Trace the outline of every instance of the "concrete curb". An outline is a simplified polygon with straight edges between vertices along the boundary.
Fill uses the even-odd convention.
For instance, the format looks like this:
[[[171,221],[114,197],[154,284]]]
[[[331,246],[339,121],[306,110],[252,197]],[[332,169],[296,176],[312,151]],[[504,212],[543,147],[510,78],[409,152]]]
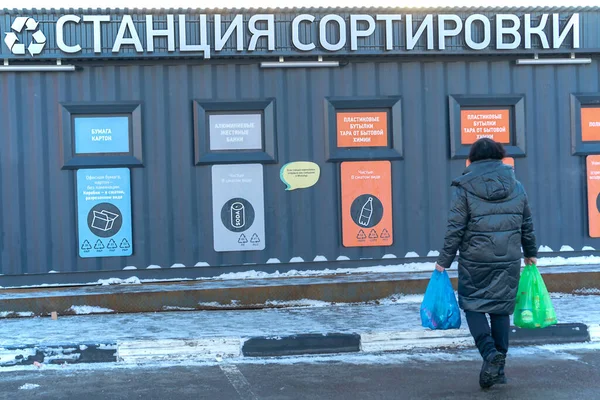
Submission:
[[[136,313],[170,311],[223,310],[278,308],[300,305],[304,302],[317,301],[328,303],[359,303],[374,302],[400,294],[423,294],[431,278],[431,272],[382,272],[380,273],[321,276],[223,280],[111,285],[107,286],[53,287],[22,289],[0,289],[0,319],[39,316],[48,316],[55,311],[58,316],[78,314],[81,307],[90,309],[89,313]],[[550,292],[578,294],[600,294],[600,270],[569,272],[557,267],[541,268],[546,286]],[[456,288],[456,270],[450,270],[449,275]]]
[[[171,361],[220,361],[224,359],[348,353],[376,353],[398,351],[419,350],[468,347],[473,346],[473,340],[466,329],[442,331],[427,331],[368,332],[360,334],[337,333],[319,334],[303,334],[280,337],[275,336],[246,338],[240,337],[223,337],[183,340],[179,339],[137,340],[118,342],[72,344],[58,345],[30,345],[6,347],[0,347],[0,367],[23,366],[38,363],[55,364],[104,363],[117,363],[134,364]],[[511,327],[511,345],[523,346],[572,343],[600,342],[600,325],[570,324],[560,324],[542,329],[529,330]]]

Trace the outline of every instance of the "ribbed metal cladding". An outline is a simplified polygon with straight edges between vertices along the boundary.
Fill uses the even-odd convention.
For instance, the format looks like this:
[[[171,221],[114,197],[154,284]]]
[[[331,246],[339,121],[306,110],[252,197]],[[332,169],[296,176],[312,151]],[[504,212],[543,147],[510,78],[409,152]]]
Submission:
[[[0,230],[0,273],[10,275],[32,273],[109,270],[156,265],[166,268],[178,262],[190,267],[201,261],[217,266],[263,263],[274,257],[285,263],[297,256],[308,262],[321,255],[331,261],[343,255],[351,259],[380,258],[389,253],[403,258],[409,251],[424,256],[441,246],[445,231],[451,178],[463,172],[464,160],[449,160],[448,94],[524,94],[526,103],[527,158],[516,159],[517,176],[528,189],[540,243],[558,251],[563,244],[580,251],[584,245],[599,248],[600,241],[588,238],[584,158],[571,155],[569,94],[600,91],[598,63],[583,67],[567,66],[519,67],[504,59],[462,58],[447,62],[422,60],[357,61],[338,69],[260,69],[257,63],[188,64],[153,64],[147,63],[83,65],[83,70],[75,73],[8,73],[0,75]],[[80,259],[77,248],[75,171],[61,170],[59,107],[60,102],[107,102],[125,100],[142,102],[144,167],[132,169],[134,256],[127,258]],[[216,253],[212,247],[211,166],[194,166],[192,100],[251,100],[275,98],[279,164],[265,165],[266,250],[255,252]],[[403,96],[404,160],[392,161],[394,224],[394,245],[386,248],[344,248],[341,244],[339,164],[326,162],[325,143],[324,97]],[[321,180],[313,188],[286,192],[278,174],[284,163],[301,160],[317,162],[322,168]]]

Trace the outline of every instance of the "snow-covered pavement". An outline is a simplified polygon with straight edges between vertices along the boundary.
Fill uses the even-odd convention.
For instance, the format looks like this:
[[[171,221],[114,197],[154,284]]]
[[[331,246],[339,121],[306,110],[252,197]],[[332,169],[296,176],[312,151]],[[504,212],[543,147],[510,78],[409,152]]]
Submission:
[[[98,343],[133,340],[194,339],[226,337],[281,336],[300,334],[337,332],[341,333],[414,332],[425,332],[420,323],[419,311],[422,295],[390,297],[373,304],[330,304],[312,301],[296,302],[289,308],[236,311],[204,311],[98,315],[61,316],[56,321],[49,318],[23,318],[2,320],[0,332],[0,347],[85,343]],[[578,296],[562,294],[552,294],[553,301],[560,323],[583,323],[590,326],[600,326],[600,296]],[[461,331],[467,331],[464,316]]]
[[[499,385],[487,392],[482,392],[477,382],[481,360],[476,350],[440,351],[422,353],[368,354],[363,353],[326,356],[309,356],[261,359],[251,358],[196,363],[187,361],[168,364],[107,364],[45,365],[39,369],[34,366],[15,367],[0,369],[0,399],[38,400],[43,399],[80,399],[93,400],[142,398],[147,399],[209,400],[288,399],[366,400],[385,399],[445,399],[449,400],[514,399],[545,400],[580,399],[596,399],[600,380],[600,354],[598,346],[589,344],[581,346],[552,346],[512,348],[507,367],[509,385]]]

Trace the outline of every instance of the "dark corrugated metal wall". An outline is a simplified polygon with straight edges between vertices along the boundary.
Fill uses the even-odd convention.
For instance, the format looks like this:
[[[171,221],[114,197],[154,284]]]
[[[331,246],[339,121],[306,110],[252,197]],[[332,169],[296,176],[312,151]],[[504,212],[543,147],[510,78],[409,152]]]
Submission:
[[[201,261],[217,266],[263,263],[273,257],[285,262],[296,256],[311,262],[318,254],[332,261],[341,255],[354,259],[379,258],[390,253],[402,258],[409,250],[424,256],[441,245],[445,229],[450,179],[463,171],[464,160],[449,161],[448,94],[522,94],[526,95],[527,159],[516,159],[517,174],[529,191],[540,243],[556,250],[567,244],[579,251],[585,245],[599,247],[599,241],[587,237],[584,161],[571,155],[569,94],[576,92],[598,92],[598,62],[583,67],[565,66],[518,67],[509,61],[474,59],[451,62],[357,62],[340,69],[261,70],[256,64],[121,65],[85,66],[82,72],[69,74],[59,73],[1,74],[0,79],[0,111],[2,143],[0,147],[1,273],[6,274],[107,270],[158,265],[164,268],[179,263],[190,267]],[[132,168],[134,255],[129,258],[80,259],[77,255],[75,172],[61,170],[59,102],[142,100],[145,168]],[[266,250],[258,252],[214,253],[212,239],[210,166],[193,166],[193,99],[237,100],[275,97],[276,101],[279,165],[265,165]],[[339,205],[339,165],[325,162],[324,98],[328,96],[377,96],[402,95],[403,104],[405,160],[393,161],[394,245],[389,248],[345,248],[341,247]],[[320,181],[313,188],[286,192],[278,174],[283,163],[300,160],[315,161],[323,168]]]

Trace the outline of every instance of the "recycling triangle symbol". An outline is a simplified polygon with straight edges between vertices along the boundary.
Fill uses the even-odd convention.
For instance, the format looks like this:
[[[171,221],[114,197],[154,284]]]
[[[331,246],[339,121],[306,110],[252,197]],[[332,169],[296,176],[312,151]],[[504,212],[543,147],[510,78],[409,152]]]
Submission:
[[[116,243],[112,238],[107,246],[107,248],[113,250],[117,248],[117,244]]]
[[[238,243],[243,244],[248,243],[248,240],[244,234],[241,234],[241,235],[238,240]]]
[[[366,239],[366,237],[367,237],[365,233],[362,229],[358,232],[357,237],[357,239],[362,240]]]
[[[101,240],[97,240],[96,245],[95,243],[94,249],[99,250],[103,250],[105,247]]]
[[[85,240],[83,244],[82,245],[81,249],[85,251],[88,251],[92,249],[92,247],[88,240]]]
[[[387,229],[383,229],[383,231],[382,231],[380,236],[382,237],[380,238],[386,239],[390,238],[390,234],[388,230]]]
[[[255,244],[257,243],[260,243],[260,240],[257,234],[255,233],[251,238],[250,242]]]
[[[377,233],[373,228],[370,232],[368,237],[371,239],[377,239],[378,237]]]
[[[123,239],[119,247],[122,249],[129,249],[130,247],[130,245],[128,241],[126,240],[128,239]]]
[[[42,31],[38,30],[39,24],[35,19],[28,17],[17,17],[11,26],[11,32],[6,32],[4,42],[11,52],[15,55],[25,55],[27,50],[31,56],[39,55],[43,50],[46,44],[47,39]],[[19,38],[17,34],[21,34],[24,30],[27,32],[33,32],[31,36],[32,39],[27,49],[25,43],[20,43]]]

